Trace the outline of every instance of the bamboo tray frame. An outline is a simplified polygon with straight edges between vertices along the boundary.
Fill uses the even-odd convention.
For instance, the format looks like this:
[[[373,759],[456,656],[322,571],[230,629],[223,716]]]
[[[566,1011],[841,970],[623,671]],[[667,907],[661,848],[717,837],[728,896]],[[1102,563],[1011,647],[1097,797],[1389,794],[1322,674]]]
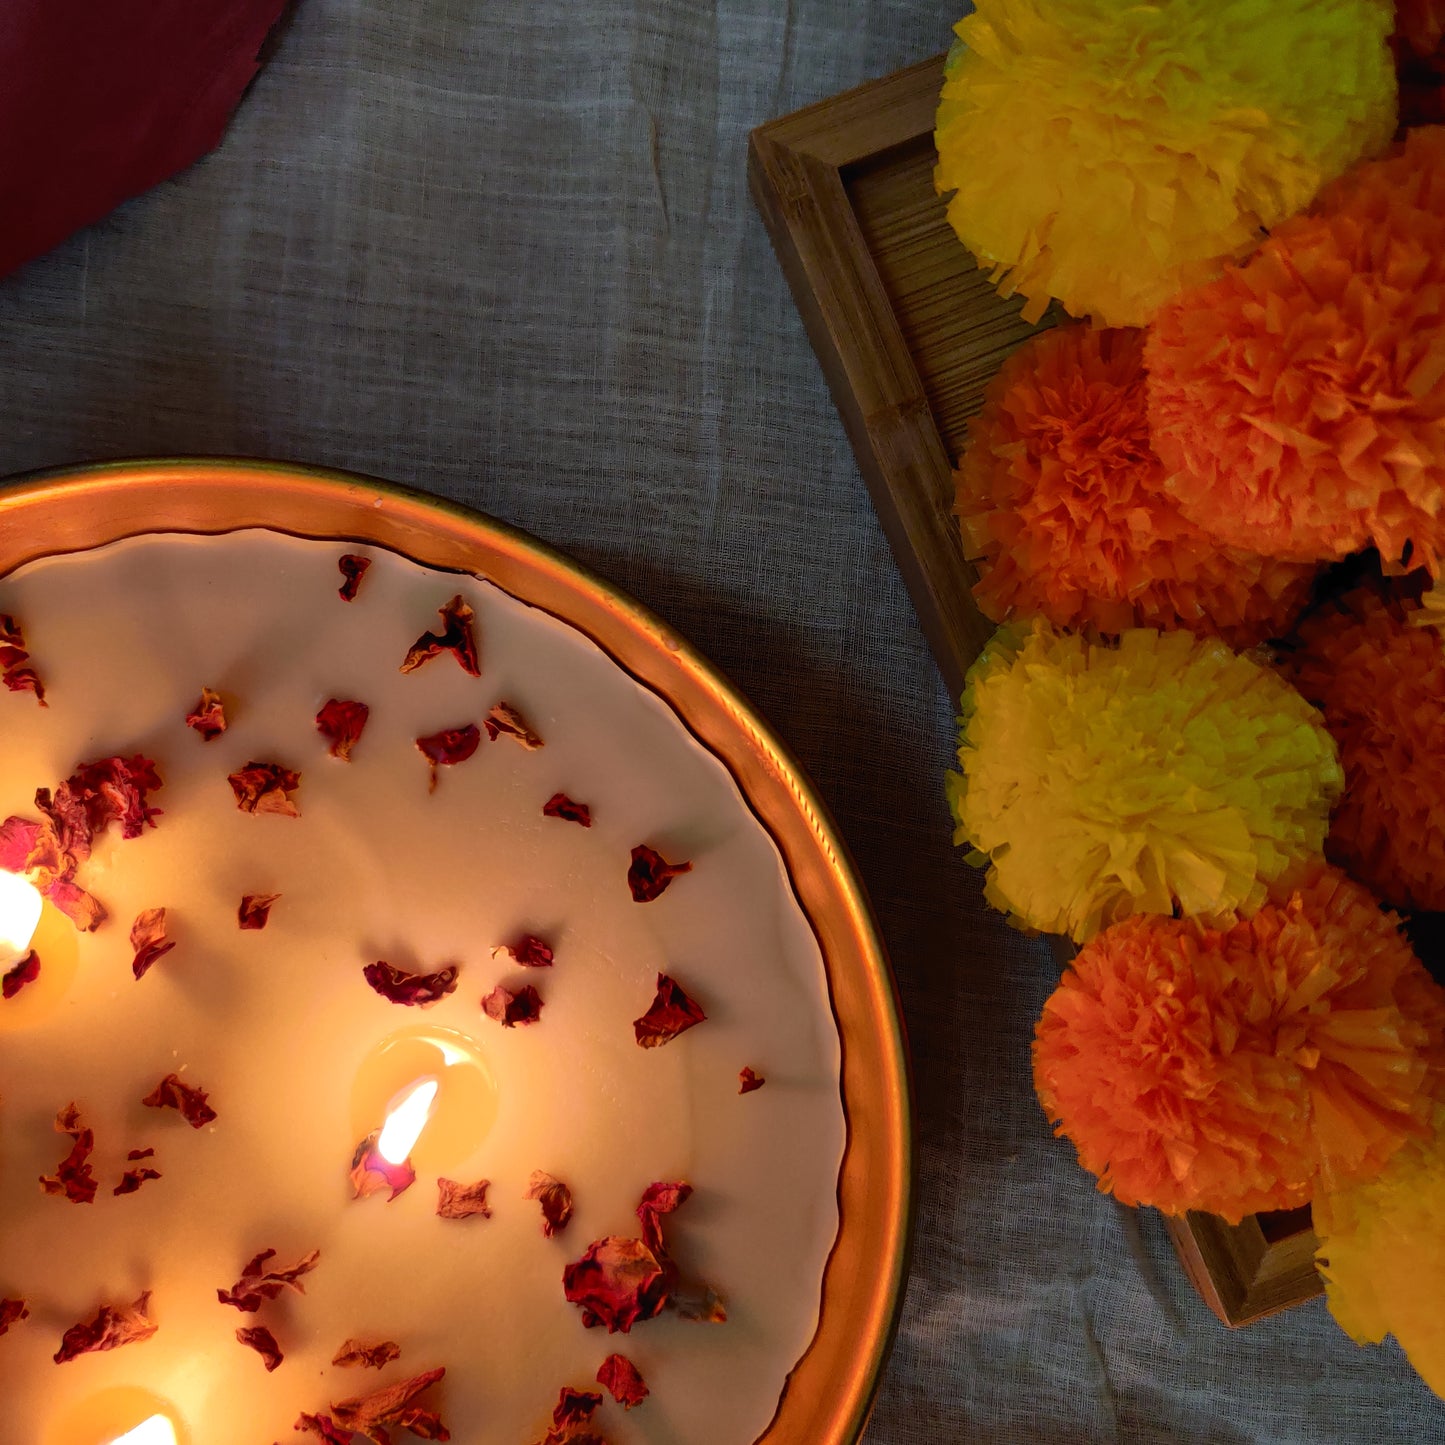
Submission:
[[[977,611],[970,592],[977,574],[966,560],[953,512],[952,460],[961,450],[968,418],[980,409],[984,389],[1008,353],[1036,329],[1019,320],[1020,300],[1002,300],[953,235],[933,186],[933,126],[945,58],[938,56],[758,128],[751,136],[748,166],[751,187],[925,633],[951,694],[958,697],[968,668],[994,626]],[[1321,1293],[1307,1209],[1248,1218],[1239,1227],[1198,1212],[1167,1223],[1187,1274],[1213,1312],[1229,1326],[1245,1325]]]

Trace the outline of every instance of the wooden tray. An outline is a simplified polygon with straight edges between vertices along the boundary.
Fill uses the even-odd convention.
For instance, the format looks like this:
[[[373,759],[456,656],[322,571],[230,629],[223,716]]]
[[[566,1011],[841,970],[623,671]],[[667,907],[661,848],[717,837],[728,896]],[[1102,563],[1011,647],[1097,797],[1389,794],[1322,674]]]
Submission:
[[[965,559],[953,511],[952,465],[987,384],[1009,351],[1035,329],[1019,320],[1020,300],[1001,300],[951,231],[933,185],[933,118],[942,81],[942,55],[761,127],[750,137],[749,174],[753,197],[766,223],[927,638],[953,696],[961,693],[964,674],[994,626],[976,610],[970,590],[977,576]],[[1322,1289],[1314,1263],[1308,1209],[1253,1217],[1236,1227],[1194,1212],[1168,1225],[1190,1280],[1222,1321],[1239,1326],[1316,1296]]]

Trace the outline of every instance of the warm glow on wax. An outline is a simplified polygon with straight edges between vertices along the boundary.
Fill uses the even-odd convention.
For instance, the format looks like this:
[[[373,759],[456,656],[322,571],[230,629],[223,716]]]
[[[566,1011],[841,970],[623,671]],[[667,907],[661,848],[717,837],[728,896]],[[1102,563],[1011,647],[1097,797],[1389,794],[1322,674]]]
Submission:
[[[171,1421],[164,1416],[157,1413],[114,1440],[111,1445],[176,1445],[176,1434]]]
[[[7,970],[23,960],[28,955],[33,937],[40,920],[43,903],[41,894],[23,876],[0,870],[0,970]]]
[[[388,1164],[395,1166],[405,1163],[432,1113],[439,1087],[436,1078],[426,1078],[415,1083],[397,1097],[390,1108],[376,1146],[378,1152]]]

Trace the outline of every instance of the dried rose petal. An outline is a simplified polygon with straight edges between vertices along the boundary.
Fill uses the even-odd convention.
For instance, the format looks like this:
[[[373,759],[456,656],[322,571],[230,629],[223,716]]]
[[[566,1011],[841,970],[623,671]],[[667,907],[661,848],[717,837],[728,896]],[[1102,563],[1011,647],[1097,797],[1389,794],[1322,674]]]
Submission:
[[[597,1372],[596,1379],[611,1395],[614,1400],[628,1410],[640,1405],[650,1392],[642,1376],[630,1360],[620,1354],[614,1353],[609,1355]]]
[[[34,693],[40,706],[46,707],[44,689],[34,668],[27,665],[30,655],[25,646],[22,630],[17,620],[9,615],[0,614],[0,679],[10,691],[29,691]]]
[[[338,593],[341,599],[348,602],[355,600],[362,578],[371,565],[371,559],[354,554],[343,554],[338,560],[338,567],[345,580]]]
[[[542,809],[543,815],[577,823],[586,828],[590,828],[592,823],[591,812],[589,805],[575,801],[563,792],[557,792],[544,803]]]
[[[487,1016],[509,1027],[534,1023],[539,1017],[544,1002],[535,987],[528,984],[515,991],[499,985],[482,1000],[482,1007]]]
[[[173,948],[176,944],[166,936],[166,909],[162,907],[144,910],[135,919],[130,932],[130,941],[134,954],[132,965],[134,977],[139,981],[153,964]]]
[[[227,726],[223,703],[220,695],[207,687],[203,687],[200,699],[185,720],[186,725],[198,733],[204,741],[209,742],[223,734]]]
[[[254,931],[264,929],[268,923],[271,908],[283,896],[279,893],[245,894],[238,907],[238,925],[241,930]]]
[[[641,1223],[643,1240],[659,1258],[665,1259],[667,1254],[659,1221],[662,1217],[675,1211],[693,1194],[693,1186],[683,1181],[653,1183],[645,1190],[636,1212]]]
[[[458,594],[439,610],[445,626],[441,635],[427,631],[410,648],[400,668],[402,673],[410,673],[427,661],[445,651],[451,651],[464,671],[474,677],[480,676],[479,659],[472,625],[475,612]]]
[[[635,1038],[639,1046],[646,1048],[658,1047],[669,1042],[688,1029],[705,1020],[707,1016],[702,1009],[675,980],[660,972],[657,977],[657,991],[653,1002],[645,1014],[634,1021]]]
[[[27,666],[18,666],[5,669],[3,676],[4,685],[12,692],[30,692],[35,695],[40,706],[47,707],[44,686],[34,668]]]
[[[468,724],[463,727],[446,729],[430,736],[416,738],[415,745],[430,763],[430,791],[436,791],[439,766],[453,766],[473,757],[480,743],[481,731],[475,724]]]
[[[66,798],[80,806],[91,835],[103,833],[111,822],[120,822],[124,839],[137,838],[146,826],[154,827],[161,810],[148,805],[148,793],[163,786],[153,760],[138,754],[128,759],[112,756],[81,764],[56,792],[56,806],[62,813],[67,810]],[[43,811],[50,812],[41,802],[42,790],[38,790],[36,801]],[[57,826],[64,837],[64,831],[57,818]]]
[[[356,1367],[381,1369],[387,1364],[399,1358],[401,1353],[399,1345],[392,1341],[383,1341],[369,1345],[350,1337],[337,1351],[331,1362],[333,1366],[348,1368]]]
[[[357,701],[332,698],[327,701],[315,717],[315,726],[328,742],[330,755],[346,762],[350,762],[352,749],[361,737],[369,717],[369,705]]]
[[[209,1106],[207,1092],[197,1087],[190,1086],[183,1082],[177,1074],[171,1073],[163,1078],[141,1102],[144,1106],[154,1108],[173,1108],[178,1110],[192,1127],[198,1129],[211,1122],[217,1117],[216,1111]]]
[[[245,767],[227,776],[240,811],[250,814],[271,814],[298,818],[301,811],[290,795],[299,787],[300,774],[277,764],[253,761],[248,762]]]
[[[453,992],[456,986],[459,969],[457,965],[450,965],[433,973],[408,973],[384,961],[378,961],[363,968],[364,977],[373,990],[392,1003],[410,1006],[423,1006],[436,1002]]]
[[[355,1198],[365,1198],[389,1189],[388,1202],[395,1199],[415,1182],[417,1175],[408,1158],[400,1164],[393,1164],[382,1155],[376,1146],[380,1136],[379,1130],[363,1140],[354,1153],[350,1175]]]
[[[115,1196],[130,1194],[139,1189],[142,1183],[162,1177],[159,1172],[148,1166],[125,1170],[120,1182],[112,1191]],[[136,1161],[154,1155],[154,1149],[147,1149],[142,1151],[132,1151],[128,1156],[129,1161]]]
[[[538,1170],[532,1173],[524,1200],[539,1200],[543,1217],[542,1230],[545,1237],[552,1237],[565,1228],[573,1213],[573,1199],[569,1187],[546,1172]]]
[[[559,1426],[587,1423],[604,1400],[600,1393],[576,1390],[565,1385],[560,1391],[558,1404],[554,1407],[553,1416],[554,1425]]]
[[[11,1326],[25,1320],[29,1315],[28,1302],[22,1298],[0,1298],[0,1336],[6,1334]]]
[[[581,1259],[567,1265],[562,1276],[566,1299],[582,1308],[585,1327],[606,1326],[609,1332],[629,1332],[634,1324],[656,1317],[668,1302],[668,1273],[642,1240],[610,1236],[590,1244]]]
[[[632,849],[627,879],[634,901],[641,903],[654,901],[669,887],[673,878],[691,871],[691,862],[672,864],[665,861],[661,855],[647,845],[640,845]]]
[[[54,1125],[55,1130],[70,1137],[73,1145],[66,1158],[59,1163],[55,1176],[41,1176],[40,1184],[47,1195],[62,1195],[72,1203],[92,1204],[98,1185],[88,1159],[94,1148],[93,1130],[81,1124],[78,1106],[72,1102],[57,1114]]]
[[[721,1298],[711,1286],[704,1284],[688,1286],[674,1284],[669,1306],[679,1318],[690,1322],[713,1323],[727,1323],[727,1313]]]
[[[311,1414],[302,1411],[293,1427],[297,1431],[306,1431],[316,1434],[328,1445],[352,1445],[355,1433],[348,1429],[343,1431],[330,1416]]]
[[[423,1439],[446,1440],[451,1438],[436,1413],[414,1405],[415,1398],[445,1376],[445,1367],[438,1367],[364,1396],[331,1403],[331,1413],[335,1426],[361,1434],[378,1445],[391,1445],[385,1426],[395,1426],[408,1429]]]
[[[492,707],[483,723],[490,740],[495,741],[503,734],[515,739],[526,751],[538,750],[544,746],[543,740],[530,726],[516,707],[504,701],[499,701]]]
[[[129,1306],[102,1306],[93,1320],[76,1324],[65,1331],[60,1348],[53,1357],[55,1363],[64,1363],[84,1354],[109,1351],[128,1344],[142,1341],[154,1335],[158,1326],[148,1318],[148,1308],[151,1291],[145,1291]]]
[[[501,945],[492,950],[492,958],[508,960],[522,967],[551,967],[554,961],[554,951],[545,941],[533,934],[523,934],[514,943]]]
[[[481,1180],[471,1184],[463,1184],[447,1178],[438,1178],[439,1199],[436,1211],[437,1216],[444,1219],[460,1219],[478,1215],[490,1219],[492,1211],[486,1202],[486,1193],[491,1181]]]
[[[106,909],[97,899],[65,878],[57,878],[42,890],[44,896],[73,923],[78,931],[93,932],[107,917]]]
[[[33,982],[39,977],[41,966],[39,955],[32,949],[28,954],[4,974],[0,982],[0,996],[5,1000],[13,999],[26,985]]]
[[[284,1357],[271,1331],[263,1326],[239,1327],[235,1332],[238,1342],[256,1351],[261,1356],[267,1373],[273,1372],[282,1362]]]
[[[759,1075],[750,1067],[744,1067],[739,1074],[739,1095],[744,1095],[761,1088],[766,1082],[765,1077]]]
[[[267,1264],[276,1254],[275,1249],[267,1249],[254,1256],[245,1266],[237,1283],[229,1290],[217,1289],[217,1297],[220,1303],[231,1305],[244,1312],[255,1313],[263,1301],[277,1298],[288,1287],[298,1293],[306,1293],[301,1278],[315,1268],[319,1260],[319,1250],[312,1250],[293,1266],[279,1270],[267,1268]]]

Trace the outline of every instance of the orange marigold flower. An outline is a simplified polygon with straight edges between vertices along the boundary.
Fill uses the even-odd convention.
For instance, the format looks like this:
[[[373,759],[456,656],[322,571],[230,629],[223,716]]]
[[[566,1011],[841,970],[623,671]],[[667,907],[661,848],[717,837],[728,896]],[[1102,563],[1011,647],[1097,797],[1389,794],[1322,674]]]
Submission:
[[[1386,159],[1359,166],[1325,190],[1309,213],[1283,223],[1245,265],[1229,268],[1220,280],[1185,291],[1162,307],[1146,348],[1153,437],[1185,514],[1224,541],[1299,560],[1338,557],[1374,543],[1391,569],[1422,565],[1438,573],[1445,550],[1445,226],[1445,126],[1410,131],[1403,146]]]
[[[1440,637],[1433,627],[1411,624],[1426,613],[1363,588],[1310,616],[1298,628],[1299,649],[1282,657],[1279,668],[1304,696],[1322,710],[1326,727],[1338,744],[1346,791],[1334,811],[1325,853],[1391,905],[1402,908],[1445,909],[1445,655]]]
[[[1216,930],[1190,920],[1133,915],[1101,933],[1081,950],[1042,1013],[1034,1047],[1035,1084],[1043,1108],[1105,1190],[1129,1204],[1152,1204],[1170,1215],[1199,1208],[1235,1221],[1252,1212],[1295,1207],[1308,1201],[1320,1180],[1333,1184],[1374,1174],[1406,1141],[1424,1134],[1432,1103],[1425,1083],[1437,1052],[1445,1003],[1388,913],[1362,887],[1325,865],[1315,865],[1294,889],[1281,892],[1250,919]]]
[[[1068,325],[1041,332],[1013,352],[991,385],[954,479],[966,552],[984,564],[974,592],[985,615],[996,621],[1039,614],[1057,626],[1111,635],[1138,625],[1219,635],[1240,648],[1286,632],[1306,600],[1315,568],[1225,547],[1185,518],[1164,485],[1165,471],[1149,440],[1142,330]]]

